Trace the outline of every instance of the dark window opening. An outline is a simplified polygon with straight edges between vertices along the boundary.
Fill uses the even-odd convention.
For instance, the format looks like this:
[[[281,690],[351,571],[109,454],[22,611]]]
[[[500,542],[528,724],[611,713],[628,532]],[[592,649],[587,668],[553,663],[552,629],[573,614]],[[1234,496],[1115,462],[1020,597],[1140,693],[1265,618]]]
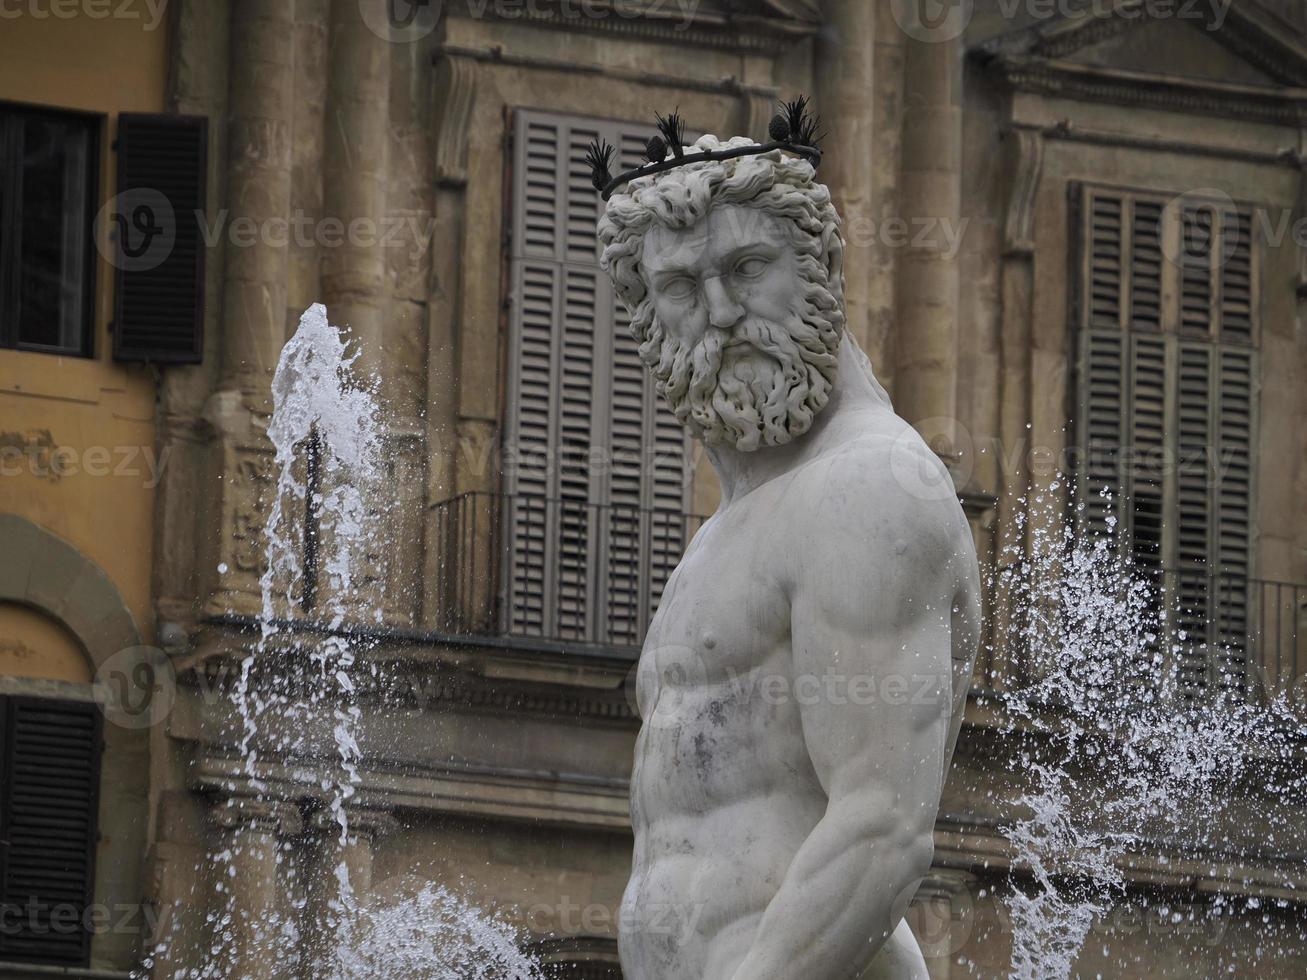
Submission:
[[[94,311],[94,253],[92,227],[98,180],[98,119],[94,116],[0,104],[0,347],[90,357]]]

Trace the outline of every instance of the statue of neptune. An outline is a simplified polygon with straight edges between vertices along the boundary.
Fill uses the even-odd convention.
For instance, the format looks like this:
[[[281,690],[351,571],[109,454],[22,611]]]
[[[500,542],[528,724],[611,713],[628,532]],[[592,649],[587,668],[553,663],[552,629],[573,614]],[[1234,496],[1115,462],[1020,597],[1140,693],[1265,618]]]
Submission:
[[[629,312],[642,357],[675,414],[704,444],[721,483],[721,505],[694,538],[665,589],[640,659],[636,692],[643,721],[632,777],[633,871],[622,903],[621,966],[628,980],[825,980],[926,977],[924,959],[902,915],[932,860],[932,831],[970,679],[978,635],[978,574],[970,533],[942,464],[893,407],[843,322],[843,241],[830,195],[806,159],[778,149],[754,155],[694,162],[636,179],[610,199],[599,227],[603,263]],[[704,136],[685,152],[751,146],[750,140]]]

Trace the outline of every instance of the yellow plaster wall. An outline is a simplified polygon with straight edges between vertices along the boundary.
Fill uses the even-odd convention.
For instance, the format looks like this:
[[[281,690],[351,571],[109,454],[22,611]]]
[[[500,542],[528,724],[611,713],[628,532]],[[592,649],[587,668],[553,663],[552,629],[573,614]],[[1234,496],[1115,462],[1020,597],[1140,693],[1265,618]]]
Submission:
[[[40,612],[17,604],[0,602],[0,675],[65,681],[77,683],[90,683],[93,678],[90,661],[78,642],[61,624]]]
[[[108,329],[112,306],[112,270],[103,259],[98,264],[93,358],[85,359],[0,349],[0,511],[20,514],[65,539],[105,570],[124,598],[144,636],[150,633],[153,488],[159,475],[155,449],[155,381],[151,368],[113,364]],[[0,99],[102,113],[99,204],[111,198],[115,179],[111,143],[119,111],[162,112],[166,96],[168,43],[167,5],[156,0],[124,4],[99,0],[25,0],[0,6]],[[46,644],[51,663],[32,676],[65,676],[67,652],[38,620],[6,610],[0,616],[0,638],[9,643]],[[11,657],[0,654],[0,674],[17,668]]]

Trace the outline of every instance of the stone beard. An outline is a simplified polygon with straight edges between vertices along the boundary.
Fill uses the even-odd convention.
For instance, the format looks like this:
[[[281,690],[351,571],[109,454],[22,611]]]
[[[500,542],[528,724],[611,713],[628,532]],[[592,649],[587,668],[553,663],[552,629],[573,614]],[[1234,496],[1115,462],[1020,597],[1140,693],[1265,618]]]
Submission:
[[[692,540],[665,586],[639,660],[636,691],[642,722],[631,779],[632,870],[623,899],[619,945],[624,975],[633,980],[922,980],[929,974],[903,915],[931,861],[936,814],[971,675],[978,630],[978,577],[971,534],[945,469],[911,426],[895,415],[865,356],[844,329],[842,239],[831,198],[806,159],[778,149],[721,160],[697,161],[635,179],[611,197],[598,228],[603,263],[631,316],[632,333],[666,403],[705,446],[721,486],[721,504]],[[922,685],[910,701],[759,696],[759,690],[797,693],[807,680],[831,676],[915,679]],[[929,473],[942,495],[923,495],[905,485],[901,475]],[[704,136],[691,151],[755,144]]]

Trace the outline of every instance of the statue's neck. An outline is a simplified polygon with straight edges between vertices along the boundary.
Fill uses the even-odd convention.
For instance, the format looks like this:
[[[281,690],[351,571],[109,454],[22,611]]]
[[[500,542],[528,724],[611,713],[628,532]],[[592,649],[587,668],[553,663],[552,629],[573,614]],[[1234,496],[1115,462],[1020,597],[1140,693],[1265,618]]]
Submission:
[[[867,376],[861,352],[847,335],[840,345],[838,372],[827,403],[815,417],[808,431],[785,445],[743,452],[727,446],[709,447],[706,451],[717,475],[722,491],[721,505],[725,506],[763,484],[821,455],[865,431],[867,426],[866,412],[870,410],[892,411],[882,394],[878,394],[873,381]]]

